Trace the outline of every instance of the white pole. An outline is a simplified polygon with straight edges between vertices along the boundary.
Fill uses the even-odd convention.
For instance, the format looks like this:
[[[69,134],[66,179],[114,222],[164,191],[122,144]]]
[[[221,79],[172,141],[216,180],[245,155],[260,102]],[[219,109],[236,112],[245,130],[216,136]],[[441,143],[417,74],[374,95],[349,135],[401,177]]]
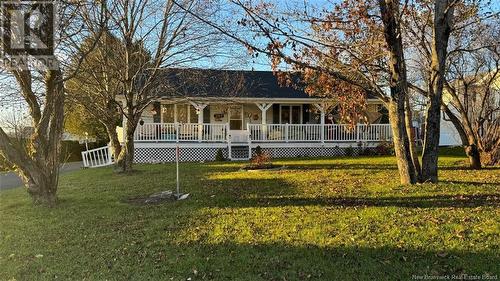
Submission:
[[[180,196],[180,192],[179,175],[179,147],[177,144],[176,149],[176,184],[177,196]]]
[[[88,132],[85,132],[85,141],[86,151],[88,151]]]

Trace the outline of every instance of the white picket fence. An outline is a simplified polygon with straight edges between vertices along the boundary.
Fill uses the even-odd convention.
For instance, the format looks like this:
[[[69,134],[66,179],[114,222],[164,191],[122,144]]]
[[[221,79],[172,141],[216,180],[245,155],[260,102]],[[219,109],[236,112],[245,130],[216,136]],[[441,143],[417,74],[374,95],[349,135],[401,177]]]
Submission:
[[[104,146],[106,147],[102,147],[90,150],[80,152],[82,153],[83,166],[86,168],[90,168],[101,167],[111,165],[115,162],[113,162],[113,157],[112,152],[109,146]]]

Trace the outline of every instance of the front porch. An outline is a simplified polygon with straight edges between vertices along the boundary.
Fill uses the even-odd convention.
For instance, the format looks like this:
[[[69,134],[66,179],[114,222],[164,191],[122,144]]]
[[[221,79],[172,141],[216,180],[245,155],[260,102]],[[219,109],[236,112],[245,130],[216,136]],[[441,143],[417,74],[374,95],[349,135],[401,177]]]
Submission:
[[[359,124],[355,126],[340,124],[340,116],[332,101],[311,98],[305,99],[239,99],[235,98],[226,100],[202,99],[192,100],[188,99],[172,101],[159,101],[152,103],[150,107],[144,111],[142,118],[135,132],[134,138],[136,142],[183,143],[225,143],[242,144],[265,143],[334,143],[377,142],[391,139],[391,130],[389,124],[385,124],[380,103],[372,100],[368,102],[366,114],[370,124]]]
[[[138,126],[134,136],[136,144],[136,162],[145,163],[168,162],[175,160],[175,147],[181,148],[181,161],[213,161],[217,153],[220,149],[226,158],[232,160],[249,160],[255,152],[256,147],[259,146],[274,158],[301,157],[321,157],[351,155],[355,155],[365,148],[375,147],[379,142],[391,140],[391,129],[389,124],[359,124],[353,127],[341,124],[247,124],[247,130],[230,130],[230,124],[158,123],[145,123]]]
[[[324,157],[349,154],[367,147],[375,147],[378,143],[391,140],[391,129],[389,124],[383,124],[383,115],[380,111],[380,104],[376,101],[370,101],[367,114],[370,124],[358,124],[354,126],[338,124],[341,118],[330,101],[309,98],[305,99],[282,99],[235,98],[231,99],[222,99],[161,101],[155,102],[144,112],[134,134],[136,156],[134,161],[143,163],[175,161],[175,148],[181,148],[180,161],[213,161],[218,151],[222,151],[224,157],[233,160],[245,160],[251,158],[258,145],[274,158],[295,157]]]

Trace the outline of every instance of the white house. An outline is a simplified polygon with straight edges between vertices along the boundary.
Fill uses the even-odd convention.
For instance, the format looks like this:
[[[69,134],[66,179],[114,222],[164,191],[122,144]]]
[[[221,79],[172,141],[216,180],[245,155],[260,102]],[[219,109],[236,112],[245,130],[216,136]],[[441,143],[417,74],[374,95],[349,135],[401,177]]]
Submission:
[[[239,71],[189,70],[190,82],[181,81],[181,75],[172,76],[171,72],[166,79],[169,87],[176,86],[176,94],[161,95],[161,91],[158,97],[144,112],[135,133],[135,161],[141,163],[174,161],[176,147],[180,147],[180,160],[185,161],[213,161],[219,148],[225,157],[232,160],[249,159],[257,145],[276,158],[293,157],[344,155],[347,147],[355,153],[361,147],[373,147],[383,141],[390,141],[391,131],[385,110],[380,101],[369,97],[367,114],[370,124],[359,124],[353,129],[347,125],[338,123],[340,119],[331,100],[311,97],[304,92],[291,87],[281,87],[272,72],[262,71]]]

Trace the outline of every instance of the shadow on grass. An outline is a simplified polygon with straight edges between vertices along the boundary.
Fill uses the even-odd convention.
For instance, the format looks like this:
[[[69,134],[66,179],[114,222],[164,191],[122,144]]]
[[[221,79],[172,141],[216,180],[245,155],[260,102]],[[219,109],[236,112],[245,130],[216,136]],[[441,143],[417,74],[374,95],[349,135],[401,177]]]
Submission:
[[[253,179],[241,178],[235,179],[216,179],[204,180],[203,184],[204,188],[201,192],[208,193],[211,195],[216,194],[223,194],[226,199],[235,199],[244,197],[261,196],[289,196],[297,194],[297,187],[290,182],[279,179],[267,179],[257,178]]]
[[[450,276],[441,279],[452,280],[451,275],[460,275],[497,276],[498,280],[500,259],[498,253],[492,250],[487,250],[478,252],[426,250],[389,246],[376,247],[358,246],[343,246],[323,247],[307,244],[300,246],[280,242],[247,244],[230,242],[216,243],[207,243],[199,241],[188,243],[151,243],[146,246],[141,243],[131,245],[127,251],[119,253],[113,249],[102,246],[109,251],[100,251],[94,254],[94,258],[87,259],[84,266],[74,262],[74,257],[83,258],[69,251],[61,255],[68,258],[58,262],[60,267],[48,266],[51,262],[57,264],[50,255],[39,261],[27,260],[21,269],[7,276],[27,280],[53,279],[56,274],[58,279],[117,280],[250,280],[254,281],[309,280],[411,280],[418,276]],[[12,266],[12,259],[4,262],[7,266]],[[92,270],[84,270],[90,266]],[[43,265],[44,271],[39,270]]]
[[[344,207],[394,207],[417,208],[472,208],[486,206],[491,206],[496,207],[500,206],[500,194],[482,194],[480,195],[446,195],[424,196],[392,197],[326,197],[316,198],[294,197],[276,197],[236,198],[231,201],[227,201],[217,204],[217,207],[270,207],[293,206],[321,206]]]
[[[450,184],[454,185],[452,184],[459,185],[457,184],[464,185],[472,185],[476,186],[491,185],[498,185],[498,183],[491,182],[487,182],[485,178],[485,181],[463,181],[445,180],[440,180],[440,183]]]
[[[320,170],[324,169],[337,170],[381,170],[379,171],[386,170],[397,170],[397,166],[390,164],[364,164],[360,163],[352,164],[316,164],[318,163],[306,164],[301,163],[299,164],[287,164],[286,166],[288,170]]]
[[[491,171],[498,170],[500,173],[500,167],[494,167],[492,166],[484,167],[480,169],[473,169],[468,166],[464,165],[458,166],[440,166],[439,169],[442,170],[446,170],[455,171],[453,170],[460,171],[464,171],[468,170],[473,171],[477,171],[479,172],[483,170],[486,171]]]
[[[320,247],[313,245],[296,246],[283,243],[261,244],[247,244],[225,243],[217,244],[191,243],[184,246],[187,248],[179,251],[188,257],[192,255],[196,260],[198,275],[201,279],[216,280],[411,280],[413,275],[481,275],[485,274],[496,275],[500,274],[498,266],[500,262],[498,254],[492,251],[476,253],[455,251],[445,252],[388,247],[377,248],[344,246],[334,247]]]

